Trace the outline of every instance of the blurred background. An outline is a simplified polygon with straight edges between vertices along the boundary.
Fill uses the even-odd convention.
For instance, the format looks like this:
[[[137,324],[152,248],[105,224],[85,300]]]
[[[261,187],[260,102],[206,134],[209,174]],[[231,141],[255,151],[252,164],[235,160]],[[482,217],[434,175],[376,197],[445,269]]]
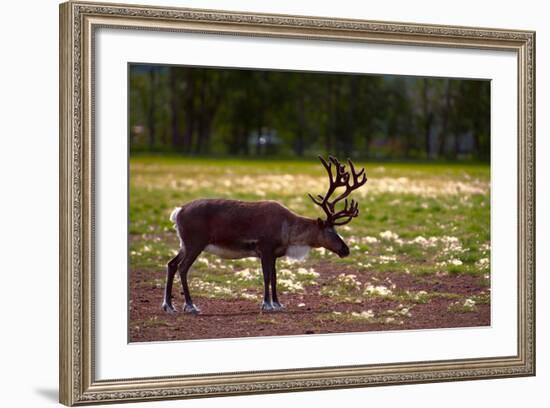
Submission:
[[[461,161],[490,162],[490,81],[417,77],[228,69],[132,64],[129,68],[129,130],[131,153],[148,152],[172,153],[191,156],[205,156],[267,158],[307,158],[329,153],[341,157],[375,160],[426,161]]]

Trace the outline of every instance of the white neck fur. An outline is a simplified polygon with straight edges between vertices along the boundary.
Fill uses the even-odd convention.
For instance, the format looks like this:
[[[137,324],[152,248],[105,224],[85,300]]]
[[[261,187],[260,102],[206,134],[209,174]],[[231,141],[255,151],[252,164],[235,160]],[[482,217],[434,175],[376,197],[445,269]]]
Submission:
[[[287,250],[285,254],[286,256],[297,260],[302,260],[306,258],[309,252],[310,248],[309,246],[303,245],[292,245],[287,248]]]

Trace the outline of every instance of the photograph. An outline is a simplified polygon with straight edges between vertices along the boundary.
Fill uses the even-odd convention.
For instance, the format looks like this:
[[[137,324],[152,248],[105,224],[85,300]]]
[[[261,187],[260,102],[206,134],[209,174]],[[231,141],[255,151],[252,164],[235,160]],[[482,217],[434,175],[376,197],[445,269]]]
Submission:
[[[491,325],[491,80],[477,79],[168,65],[132,62],[128,64],[128,343],[387,331],[483,327]]]
[[[75,0],[59,5],[59,291],[59,401],[66,406],[282,393],[368,387],[417,389],[422,384],[532,376],[536,374],[536,283],[535,28],[493,18],[483,21],[406,19],[392,11],[386,15],[329,11],[310,14],[295,10],[228,10],[160,5],[103,4]]]

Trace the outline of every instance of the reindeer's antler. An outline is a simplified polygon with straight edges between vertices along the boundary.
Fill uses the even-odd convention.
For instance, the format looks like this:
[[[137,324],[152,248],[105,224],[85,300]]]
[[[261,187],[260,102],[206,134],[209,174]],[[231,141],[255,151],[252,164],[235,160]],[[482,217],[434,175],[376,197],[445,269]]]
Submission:
[[[348,204],[347,196],[353,191],[357,189],[366,183],[367,178],[363,168],[357,173],[351,159],[346,160],[349,164],[350,172],[346,171],[345,165],[340,163],[336,158],[329,156],[328,163],[323,157],[318,156],[327,172],[329,179],[329,188],[324,196],[320,195],[314,197],[310,194],[308,194],[314,203],[320,206],[325,212],[327,216],[326,223],[330,225],[343,225],[349,222],[359,214],[358,203],[353,200]],[[345,190],[331,201],[329,199],[338,187],[345,187]],[[335,212],[335,205],[344,198],[345,200],[343,210]],[[332,165],[335,167],[335,174],[333,174]]]

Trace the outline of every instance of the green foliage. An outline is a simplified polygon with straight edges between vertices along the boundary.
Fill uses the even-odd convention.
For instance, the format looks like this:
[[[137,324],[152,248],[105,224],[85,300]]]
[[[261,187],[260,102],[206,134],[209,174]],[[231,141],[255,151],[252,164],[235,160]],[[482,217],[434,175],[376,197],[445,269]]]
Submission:
[[[477,80],[346,74],[184,67],[132,64],[129,71],[129,124],[130,148],[132,152],[175,152],[190,155],[207,155],[283,157],[310,157],[322,152],[340,156],[371,157],[382,159],[400,158],[429,160],[466,159],[488,161],[490,156],[490,81]]]

